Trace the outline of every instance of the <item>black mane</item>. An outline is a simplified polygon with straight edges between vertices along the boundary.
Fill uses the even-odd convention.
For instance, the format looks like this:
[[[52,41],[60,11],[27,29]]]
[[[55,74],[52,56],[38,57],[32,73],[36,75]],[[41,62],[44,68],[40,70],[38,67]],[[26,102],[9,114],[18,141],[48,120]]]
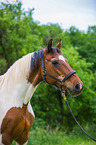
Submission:
[[[41,49],[37,51],[34,52],[31,57],[31,70],[34,70],[37,66],[41,58],[42,60],[44,53],[44,49],[45,48]],[[60,54],[61,54],[61,53],[60,49],[56,47],[52,47],[50,51],[49,52],[49,53],[54,54],[56,52]]]
[[[34,52],[31,57],[31,70],[34,70],[37,66],[40,60],[44,54],[43,51],[44,53],[44,49],[40,49],[40,50]]]

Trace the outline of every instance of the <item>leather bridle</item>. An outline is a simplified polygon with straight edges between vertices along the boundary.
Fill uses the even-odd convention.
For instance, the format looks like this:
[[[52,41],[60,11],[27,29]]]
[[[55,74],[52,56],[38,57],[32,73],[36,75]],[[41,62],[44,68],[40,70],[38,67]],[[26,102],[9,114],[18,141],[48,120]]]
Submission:
[[[44,49],[42,49],[42,67],[44,80],[49,84],[47,80],[46,79],[46,75],[59,82],[60,82],[60,88],[59,86],[55,86],[61,91],[62,91],[62,87],[64,82],[75,73],[77,72],[73,70],[74,71],[71,71],[67,76],[66,75],[62,81],[59,79],[47,73],[45,70],[44,57]]]

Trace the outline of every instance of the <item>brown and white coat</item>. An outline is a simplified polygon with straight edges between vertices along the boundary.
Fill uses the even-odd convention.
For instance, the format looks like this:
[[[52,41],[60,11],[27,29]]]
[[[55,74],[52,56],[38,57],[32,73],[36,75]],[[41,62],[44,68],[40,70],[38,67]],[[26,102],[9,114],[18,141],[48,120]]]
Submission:
[[[30,100],[36,88],[41,81],[44,81],[42,67],[42,60],[41,62],[42,56],[42,50],[40,50],[33,53],[30,53],[25,56],[14,63],[8,70],[4,75],[0,76],[0,145],[10,145],[14,139],[19,145],[25,144],[27,143],[29,135],[29,131],[33,123],[35,116],[31,105],[30,104]],[[61,45],[61,41],[54,47],[52,47],[52,38],[48,43],[47,47],[44,50],[44,60],[46,72],[53,75],[55,77],[62,80],[66,75],[72,71],[72,69],[69,65],[67,59],[62,56],[61,53],[60,49]],[[81,93],[82,87],[83,85],[77,74],[73,74],[69,79],[65,81],[63,85],[63,89],[67,89],[71,95],[77,95]],[[47,76],[46,77],[46,78],[49,84],[60,86],[60,83]]]

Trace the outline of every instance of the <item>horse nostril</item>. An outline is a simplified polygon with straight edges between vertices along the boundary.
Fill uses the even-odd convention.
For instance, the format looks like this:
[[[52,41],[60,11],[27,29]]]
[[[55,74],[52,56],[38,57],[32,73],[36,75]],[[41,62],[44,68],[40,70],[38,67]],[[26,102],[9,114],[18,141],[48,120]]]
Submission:
[[[81,89],[80,84],[76,84],[75,89],[78,91],[82,90]]]

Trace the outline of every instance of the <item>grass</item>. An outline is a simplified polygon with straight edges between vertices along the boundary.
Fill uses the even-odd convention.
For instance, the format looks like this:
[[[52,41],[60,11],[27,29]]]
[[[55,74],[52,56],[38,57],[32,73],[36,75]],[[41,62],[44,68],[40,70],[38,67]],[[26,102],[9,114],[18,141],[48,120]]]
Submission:
[[[65,133],[67,132],[60,131],[57,129],[52,129],[54,130],[47,128],[46,129],[37,127],[35,128],[36,129],[32,128],[29,134],[29,140],[27,145],[96,145],[96,143],[90,139],[90,138],[85,135],[80,131],[79,133],[78,130],[78,129],[69,134]],[[13,142],[12,145],[15,145],[15,142]]]

